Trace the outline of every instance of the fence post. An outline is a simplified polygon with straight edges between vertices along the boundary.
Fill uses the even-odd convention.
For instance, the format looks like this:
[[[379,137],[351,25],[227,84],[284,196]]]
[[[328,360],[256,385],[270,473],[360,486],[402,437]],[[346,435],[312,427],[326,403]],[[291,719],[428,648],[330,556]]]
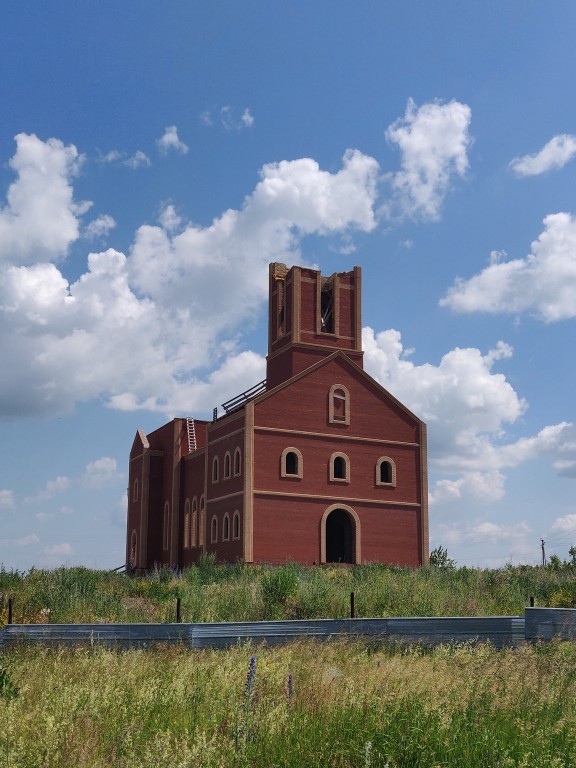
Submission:
[[[350,596],[350,618],[355,618],[355,593],[351,591]]]
[[[535,602],[534,597],[532,594],[529,599],[529,603],[530,607],[534,607]]]
[[[176,623],[181,623],[181,598],[177,596],[176,603]]]
[[[13,622],[13,598],[11,597],[9,598],[8,599],[8,623],[10,626]]]

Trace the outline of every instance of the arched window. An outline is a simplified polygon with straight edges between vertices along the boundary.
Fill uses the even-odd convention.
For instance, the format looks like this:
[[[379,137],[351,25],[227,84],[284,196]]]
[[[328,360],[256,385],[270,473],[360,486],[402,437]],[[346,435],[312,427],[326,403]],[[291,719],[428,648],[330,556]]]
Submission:
[[[211,527],[211,543],[217,543],[218,539],[218,522],[216,516],[212,516]]]
[[[234,452],[234,476],[239,476],[241,473],[241,452],[240,448],[236,448]]]
[[[134,502],[138,501],[139,489],[138,479],[136,478],[133,485],[133,500]]]
[[[286,478],[303,478],[303,461],[301,452],[296,448],[290,447],[283,450],[281,457],[281,477]]]
[[[201,547],[205,545],[206,516],[205,505],[205,498],[203,494],[200,498],[199,525],[198,540],[198,546]]]
[[[192,507],[191,540],[191,546],[195,548],[198,544],[198,511],[197,498],[193,497]]]
[[[163,514],[163,549],[167,550],[169,546],[169,503],[165,502]]]
[[[189,549],[191,542],[191,519],[190,504],[190,500],[187,498],[185,502],[184,519],[184,528],[183,545],[184,549]]]
[[[216,455],[213,459],[212,468],[212,483],[217,483],[219,480],[219,460],[217,456]]]
[[[347,455],[343,453],[333,453],[330,459],[329,468],[329,477],[330,481],[342,481],[349,482],[350,476],[349,460]]]
[[[240,539],[240,514],[238,510],[235,510],[233,515],[232,532],[232,539],[236,540]]]
[[[328,399],[328,416],[329,423],[348,425],[350,424],[350,395],[347,387],[341,384],[335,384],[330,389]]]
[[[379,486],[385,485],[394,487],[396,484],[396,466],[394,461],[389,457],[386,456],[379,459],[376,465],[375,477],[376,485]]]
[[[222,541],[230,541],[230,517],[228,512],[226,512],[223,519],[222,536]]]
[[[229,451],[227,451],[224,458],[224,473],[223,475],[224,479],[229,479],[231,476],[231,455]]]

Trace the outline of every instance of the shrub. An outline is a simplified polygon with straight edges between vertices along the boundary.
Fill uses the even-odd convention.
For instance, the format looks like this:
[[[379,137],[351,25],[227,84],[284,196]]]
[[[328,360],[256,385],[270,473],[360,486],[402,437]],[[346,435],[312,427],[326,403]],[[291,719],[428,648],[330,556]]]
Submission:
[[[298,588],[298,571],[296,566],[289,565],[285,565],[266,571],[261,580],[261,588],[264,605],[266,613],[274,616],[278,609],[285,605],[288,599],[294,595]]]

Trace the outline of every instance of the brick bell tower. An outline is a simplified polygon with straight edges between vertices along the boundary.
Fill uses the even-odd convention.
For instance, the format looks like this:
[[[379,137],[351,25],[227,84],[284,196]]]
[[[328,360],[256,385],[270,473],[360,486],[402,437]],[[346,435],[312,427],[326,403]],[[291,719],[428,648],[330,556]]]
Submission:
[[[335,351],[342,351],[359,366],[363,368],[363,356],[361,338],[361,268],[356,266],[350,272],[337,272],[328,277],[321,275],[320,271],[296,266],[289,268],[281,263],[270,263],[269,268],[269,330],[267,364],[267,390],[272,389]]]

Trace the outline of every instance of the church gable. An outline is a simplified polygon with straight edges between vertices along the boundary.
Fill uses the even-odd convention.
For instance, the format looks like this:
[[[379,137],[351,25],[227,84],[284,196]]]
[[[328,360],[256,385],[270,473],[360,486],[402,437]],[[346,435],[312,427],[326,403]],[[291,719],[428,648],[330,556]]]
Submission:
[[[291,429],[342,435],[348,431],[358,437],[377,437],[404,442],[415,443],[419,441],[418,436],[420,421],[361,369],[340,353],[335,353],[277,388],[257,399],[255,405],[255,423],[262,427]]]
[[[138,429],[135,436],[130,453],[130,459],[142,455],[143,452],[150,447],[147,437],[142,429]]]

